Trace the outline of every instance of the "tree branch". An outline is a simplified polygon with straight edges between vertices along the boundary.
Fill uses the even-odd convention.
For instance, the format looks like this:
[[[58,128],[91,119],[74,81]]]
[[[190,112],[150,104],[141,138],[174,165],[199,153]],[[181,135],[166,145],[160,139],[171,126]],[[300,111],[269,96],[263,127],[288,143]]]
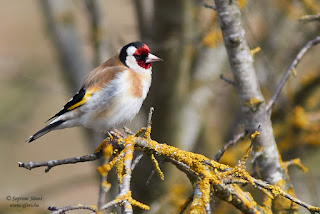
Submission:
[[[300,18],[299,17],[299,21],[306,22],[316,21],[320,21],[320,13],[319,13],[315,15],[306,15]]]
[[[102,157],[101,152],[97,152],[95,153],[78,157],[68,158],[67,159],[53,160],[42,162],[18,162],[19,167],[25,168],[26,169],[31,170],[35,168],[42,167],[47,167],[45,170],[46,173],[52,168],[56,166],[68,164],[73,164],[81,162],[85,162],[97,160],[98,159]]]
[[[270,113],[271,113],[272,108],[282,89],[284,85],[288,79],[291,73],[291,72],[295,70],[299,63],[302,58],[310,48],[316,45],[320,42],[320,36],[317,37],[311,40],[301,49],[297,55],[294,60],[286,71],[281,80],[274,94],[271,98],[266,106],[266,110]]]
[[[124,155],[124,161],[123,161],[125,173],[122,179],[122,185],[120,185],[120,191],[119,195],[126,195],[130,190],[131,172],[131,165],[133,156],[134,148],[131,140],[127,142],[124,149],[125,150]],[[122,212],[126,214],[128,214],[133,213],[132,205],[131,204],[128,200],[124,200],[123,203],[122,208]]]
[[[266,111],[265,102],[257,79],[252,57],[245,36],[245,29],[242,27],[240,10],[238,5],[238,1],[215,0],[219,23],[222,31],[225,47],[226,47],[232,72],[234,73],[235,86],[239,99],[244,121],[246,128],[250,133],[255,131],[260,125],[261,129],[260,136],[257,138],[253,148],[253,164],[260,174],[262,179],[272,184],[278,184],[282,183],[282,186],[286,191],[292,188],[289,177],[284,169],[281,165],[281,158],[277,148],[269,115]],[[277,206],[283,209],[287,209],[294,210],[296,207]]]
[[[77,210],[81,209],[90,210],[93,212],[97,212],[97,210],[94,206],[90,205],[84,205],[80,204],[76,205],[72,205],[58,208],[59,207],[51,206],[47,209],[54,212],[49,213],[52,214],[63,214],[67,211]]]
[[[222,73],[220,76],[220,80],[221,79],[228,83],[229,84],[233,85],[234,87],[235,83],[235,82],[231,80],[226,78]]]
[[[237,143],[238,141],[242,139],[246,136],[246,132],[243,132],[239,134],[234,136],[233,139],[232,139],[225,144],[217,153],[213,159],[214,160],[218,162],[219,162],[219,161],[223,155],[226,150],[230,147]]]
[[[79,89],[88,69],[89,71],[89,65],[84,59],[83,52],[81,49],[81,42],[74,24],[74,18],[71,10],[73,6],[69,3],[64,1],[54,1],[44,0],[40,2],[48,31],[51,38],[56,49],[59,62],[64,71],[63,73],[65,76],[68,83],[67,85],[74,94]]]
[[[106,38],[103,26],[104,26],[103,19],[103,13],[101,12],[103,9],[103,5],[101,1],[100,0],[96,1],[89,0],[85,0],[84,2],[87,9],[90,22],[90,36],[92,44],[94,54],[93,61],[93,66],[95,67],[99,65],[104,61],[110,57],[109,51],[110,53],[110,48],[107,41],[106,42]]]
[[[210,5],[206,3],[205,3],[202,5],[206,8],[212,9],[212,10],[216,11],[216,7],[214,5]]]
[[[112,154],[114,157],[110,162],[98,168],[99,173],[105,177],[107,176],[109,171],[115,166],[116,167],[117,175],[120,185],[120,193],[115,199],[102,206],[100,210],[104,210],[111,207],[119,205],[122,207],[123,213],[132,213],[132,206],[137,206],[148,211],[149,207],[135,200],[131,196],[130,186],[131,176],[131,166],[133,157],[134,147],[147,154],[155,154],[168,160],[175,165],[180,170],[186,173],[193,184],[194,182],[195,187],[191,209],[208,213],[212,212],[209,205],[211,193],[233,205],[241,211],[245,213],[263,213],[262,207],[257,204],[251,196],[240,188],[237,184],[248,183],[263,190],[269,197],[274,197],[279,195],[287,198],[291,201],[304,207],[313,212],[319,212],[320,208],[312,206],[302,201],[287,193],[278,186],[271,185],[266,182],[254,178],[246,171],[245,162],[251,150],[251,146],[241,160],[237,166],[231,167],[214,161],[202,155],[181,150],[175,147],[164,144],[160,144],[150,138],[151,120],[152,109],[148,121],[149,126],[145,128],[146,132],[142,137],[131,135],[125,138],[116,135],[106,140],[103,154],[107,161]],[[29,164],[30,169],[41,166],[45,166],[52,167],[56,165],[80,162],[98,159],[102,153],[96,153],[94,154],[75,158],[53,161],[53,165],[48,162],[28,163],[19,163],[20,167],[25,167]],[[99,209],[97,207],[80,204],[76,206],[68,206],[60,208],[52,207],[49,208],[54,214],[63,213],[70,210],[81,209],[88,209],[95,212]],[[258,134],[256,131],[251,137],[251,144]]]
[[[274,193],[276,197],[277,194],[287,198],[288,199],[297,204],[307,209],[312,213],[316,213],[316,212],[320,213],[320,207],[316,207],[308,204],[298,199],[287,193],[279,188],[275,188],[275,186],[273,186],[263,181],[253,178],[254,183],[258,186],[257,187],[266,189],[267,190]]]

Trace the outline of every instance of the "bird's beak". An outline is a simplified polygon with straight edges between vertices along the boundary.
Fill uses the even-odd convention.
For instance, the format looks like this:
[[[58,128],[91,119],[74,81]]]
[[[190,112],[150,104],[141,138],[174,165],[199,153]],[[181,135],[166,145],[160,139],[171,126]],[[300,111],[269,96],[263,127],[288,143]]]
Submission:
[[[148,63],[160,61],[162,61],[162,59],[150,53],[149,53],[147,57],[145,62]]]

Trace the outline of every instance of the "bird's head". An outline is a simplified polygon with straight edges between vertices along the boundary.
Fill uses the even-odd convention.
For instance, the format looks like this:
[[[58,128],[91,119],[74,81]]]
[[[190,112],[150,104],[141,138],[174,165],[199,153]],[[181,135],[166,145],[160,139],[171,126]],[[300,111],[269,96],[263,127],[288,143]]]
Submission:
[[[138,71],[151,70],[152,64],[152,62],[161,61],[162,59],[150,53],[150,49],[147,45],[137,41],[138,42],[133,42],[126,45],[120,50],[119,57],[122,62],[128,67],[136,71]]]

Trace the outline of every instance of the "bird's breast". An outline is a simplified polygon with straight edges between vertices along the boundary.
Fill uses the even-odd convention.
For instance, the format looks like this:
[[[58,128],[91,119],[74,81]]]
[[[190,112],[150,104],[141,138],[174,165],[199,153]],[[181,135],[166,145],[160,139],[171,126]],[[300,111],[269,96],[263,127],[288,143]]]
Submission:
[[[149,90],[151,82],[151,73],[147,73],[143,74],[138,73],[130,69],[127,73],[126,80],[125,80],[129,86],[127,90],[128,90],[128,93],[133,97],[146,99],[145,98]]]
[[[91,98],[90,109],[95,109],[86,116],[90,116],[89,123],[85,126],[91,127],[97,130],[104,131],[109,130],[113,128],[122,126],[131,121],[136,115],[138,113],[147,94],[151,83],[151,76],[138,74],[133,71],[129,70],[116,76],[114,80],[110,82],[98,92],[96,92]]]

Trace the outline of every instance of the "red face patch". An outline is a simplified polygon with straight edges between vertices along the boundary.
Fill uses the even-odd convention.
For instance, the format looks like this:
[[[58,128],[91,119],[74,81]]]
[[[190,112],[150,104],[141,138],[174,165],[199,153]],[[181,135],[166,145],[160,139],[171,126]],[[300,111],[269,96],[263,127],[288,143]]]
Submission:
[[[143,46],[139,48],[135,51],[134,55],[148,55],[149,52],[150,54],[150,49],[149,48],[145,43]]]
[[[150,50],[148,46],[144,44],[143,46],[137,49],[133,55],[134,55],[139,66],[145,69],[149,69],[151,67],[151,63],[145,63],[145,61],[147,57],[150,52]]]

